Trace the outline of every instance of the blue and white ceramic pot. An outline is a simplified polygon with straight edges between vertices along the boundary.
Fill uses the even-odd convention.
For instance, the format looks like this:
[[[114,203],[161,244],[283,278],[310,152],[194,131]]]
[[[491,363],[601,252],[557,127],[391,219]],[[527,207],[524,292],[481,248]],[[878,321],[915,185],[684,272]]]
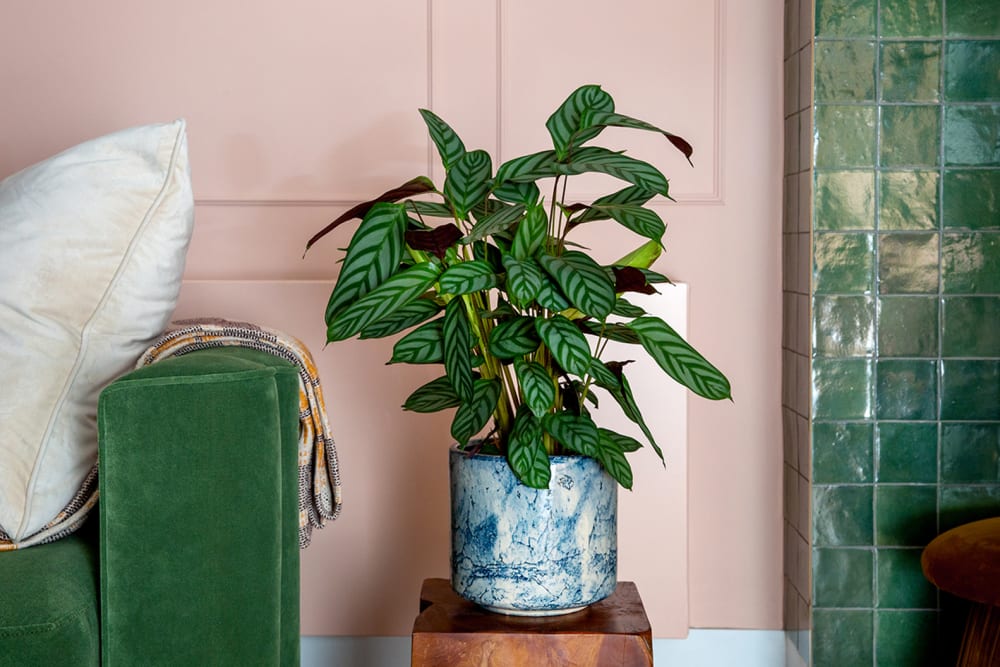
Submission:
[[[548,616],[575,612],[612,594],[617,582],[617,484],[594,459],[576,456],[552,456],[552,475],[549,488],[540,490],[526,487],[517,480],[503,456],[479,454],[470,455],[453,447],[450,452],[452,519],[452,586],[458,594],[494,612],[527,616]]]

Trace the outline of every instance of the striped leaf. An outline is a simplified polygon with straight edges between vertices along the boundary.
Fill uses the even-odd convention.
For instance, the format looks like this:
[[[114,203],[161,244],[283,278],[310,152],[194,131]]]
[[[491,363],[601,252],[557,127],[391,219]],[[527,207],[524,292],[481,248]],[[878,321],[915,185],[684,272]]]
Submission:
[[[401,307],[389,316],[364,328],[360,333],[359,337],[363,339],[380,338],[398,333],[427,320],[441,310],[440,306],[431,299],[427,298],[419,298],[414,301]]]
[[[600,126],[590,128],[583,125],[584,115],[594,111],[613,112],[615,107],[611,96],[596,85],[584,85],[574,91],[551,116],[546,123],[559,159],[562,160],[566,158],[572,146],[580,144],[596,136],[604,129]]]
[[[589,373],[598,385],[609,390],[620,390],[620,382],[615,374],[607,368],[603,362],[596,357],[593,357]]]
[[[447,376],[443,376],[421,386],[408,397],[402,407],[406,410],[421,413],[431,413],[460,405],[462,401],[454,391]]]
[[[586,112],[580,124],[589,129],[595,127],[605,127],[610,126],[651,131],[659,133],[666,137],[671,144],[681,152],[689,162],[694,150],[688,141],[682,138],[646,122],[627,116],[615,113],[611,110],[591,109]]]
[[[616,299],[613,284],[608,278],[605,270],[584,253],[576,251],[569,251],[558,257],[542,254],[538,260],[548,274],[552,276],[573,305],[582,312],[599,320],[604,320],[610,314]]]
[[[640,340],[637,334],[624,324],[612,323],[608,323],[602,327],[601,323],[590,321],[585,321],[580,324],[584,332],[597,336],[602,336],[612,341],[630,344],[640,344]]]
[[[699,395],[712,400],[731,398],[731,390],[729,382],[725,376],[692,347],[664,321],[655,317],[647,316],[635,320],[627,326],[638,334],[643,347],[670,376]]]
[[[458,218],[465,219],[470,211],[486,197],[490,188],[490,180],[492,173],[492,161],[488,153],[481,150],[477,150],[466,153],[457,159],[448,172],[444,186],[444,193],[452,205]]]
[[[515,233],[511,251],[515,258],[519,260],[525,260],[533,256],[542,245],[547,235],[548,219],[542,205],[535,205],[528,209],[526,216],[521,220]]]
[[[500,210],[478,221],[461,241],[465,243],[471,243],[492,235],[505,231],[522,217],[526,207],[520,203]]]
[[[665,464],[662,450],[656,442],[651,431],[645,421],[635,401],[629,382],[625,376],[621,375],[620,380],[620,384],[617,390],[608,390],[619,405],[627,418],[638,425],[660,459]]]
[[[497,285],[497,277],[490,264],[482,260],[471,260],[455,264],[440,275],[439,286],[441,293],[460,295],[487,289]]]
[[[444,360],[443,331],[443,318],[438,318],[419,327],[402,338],[394,345],[392,355],[388,363],[406,363],[417,364],[440,363]]]
[[[457,298],[450,301],[446,307],[442,325],[444,366],[448,377],[456,394],[465,402],[471,401],[473,394],[473,382],[471,352],[472,335],[462,299]]]
[[[421,216],[444,218],[453,219],[454,214],[449,205],[439,202],[429,202],[423,201],[409,200],[404,203],[408,210]]]
[[[640,307],[629,302],[621,296],[615,301],[615,306],[612,311],[612,314],[624,317],[633,318],[640,317],[646,314],[646,311]]]
[[[559,414],[547,414],[541,418],[543,429],[565,447],[583,455],[597,458],[599,447],[599,433],[593,421],[587,415],[573,415],[565,413]]]
[[[546,309],[552,312],[561,312],[571,308],[570,302],[557,286],[547,276],[543,276],[544,280],[536,298],[537,302]]]
[[[588,222],[610,218],[608,213],[596,207],[616,205],[641,206],[650,200],[656,194],[640,187],[632,185],[609,195],[598,198],[579,216],[572,221],[574,225],[582,224]]]
[[[539,266],[532,260],[519,261],[510,255],[504,255],[503,264],[506,270],[507,291],[520,304],[526,306],[533,302],[539,293],[545,278]]]
[[[556,163],[554,168],[558,174],[571,175],[587,172],[595,172],[607,174],[638,186],[646,190],[666,196],[670,195],[668,181],[660,171],[650,164],[604,148],[596,147],[585,147],[576,151],[569,163]]]
[[[489,339],[489,347],[493,355],[501,359],[509,359],[532,353],[538,348],[540,340],[535,330],[535,319],[530,317],[523,316],[504,321],[491,331]]]
[[[643,445],[637,440],[629,436],[624,435],[608,429],[600,428],[598,429],[601,440],[609,440],[614,443],[617,448],[623,452],[630,453],[641,449]]]
[[[640,206],[611,204],[595,205],[590,208],[604,213],[626,228],[640,235],[653,240],[660,240],[665,232],[666,227],[659,215],[649,209]]]
[[[523,404],[517,412],[508,441],[507,457],[510,467],[521,482],[530,488],[547,489],[551,478],[551,464],[543,440],[542,428],[538,420]]]
[[[438,150],[445,169],[449,170],[466,151],[463,142],[447,123],[431,111],[424,109],[418,110],[427,126],[430,135]]]
[[[539,179],[558,175],[558,165],[555,151],[544,151],[516,158],[502,164],[497,171],[495,180],[496,188],[508,182],[532,182]]]
[[[623,488],[631,490],[633,483],[633,475],[631,467],[626,458],[623,449],[619,446],[618,441],[605,435],[612,432],[599,429],[598,446],[596,458],[604,468]]]
[[[327,340],[331,342],[352,337],[369,325],[388,316],[403,306],[422,295],[437,279],[439,272],[437,265],[432,263],[421,263],[410,267],[394,275],[360,299],[354,302],[335,317],[328,327]]]
[[[592,357],[590,349],[583,335],[571,321],[560,315],[556,315],[549,318],[540,318],[534,321],[538,335],[545,344],[561,367],[567,371],[582,377],[586,375],[589,369]]]
[[[521,204],[529,206],[537,203],[541,195],[538,186],[533,182],[518,183],[512,182],[505,182],[494,188],[493,195],[500,200],[515,204]]]
[[[349,305],[368,293],[391,276],[397,269],[403,256],[406,219],[404,207],[399,204],[381,202],[374,205],[363,219],[351,240],[336,283],[326,307],[325,320],[328,324]]]
[[[500,383],[495,379],[477,379],[471,397],[460,405],[456,413],[451,426],[451,434],[459,444],[464,446],[471,438],[482,430],[497,407],[501,391]]]
[[[647,268],[641,268],[639,269],[645,277],[647,282],[651,284],[655,284],[664,283],[673,285],[673,282],[668,277],[664,275],[651,270]]]
[[[532,413],[539,417],[545,414],[554,404],[556,397],[556,381],[541,364],[515,359],[514,364],[515,371],[525,401]]]

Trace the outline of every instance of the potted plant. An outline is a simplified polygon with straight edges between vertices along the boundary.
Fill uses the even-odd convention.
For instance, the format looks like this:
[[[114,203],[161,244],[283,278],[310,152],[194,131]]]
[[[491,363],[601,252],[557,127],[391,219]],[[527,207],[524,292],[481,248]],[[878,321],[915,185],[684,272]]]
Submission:
[[[612,96],[594,84],[576,89],[546,122],[554,148],[505,161],[495,169],[487,152],[467,149],[455,131],[432,111],[420,110],[446,171],[442,189],[422,175],[344,213],[309,240],[307,249],[338,225],[359,217],[325,313],[328,341],[390,336],[409,331],[395,343],[390,363],[441,364],[443,375],[413,391],[402,408],[425,413],[456,408],[451,428],[453,558],[452,584],[461,595],[504,613],[565,613],[606,597],[616,586],[616,485],[632,488],[632,472],[626,455],[644,446],[637,439],[598,426],[592,415],[599,395],[616,403],[662,460],[662,453],[637,406],[624,368],[629,361],[601,359],[608,340],[632,344],[648,353],[670,377],[706,399],[730,398],[729,380],[665,323],[628,301],[628,292],[650,293],[669,279],[649,268],[661,252],[665,223],[646,203],[658,194],[669,198],[668,181],[654,166],[619,152],[588,144],[609,125],[660,133],[690,161],[692,147],[681,137],[615,111]],[[620,225],[644,240],[633,252],[604,265],[569,238],[574,228],[591,223]],[[626,186],[588,203],[566,201],[566,180],[585,171],[608,174]]]

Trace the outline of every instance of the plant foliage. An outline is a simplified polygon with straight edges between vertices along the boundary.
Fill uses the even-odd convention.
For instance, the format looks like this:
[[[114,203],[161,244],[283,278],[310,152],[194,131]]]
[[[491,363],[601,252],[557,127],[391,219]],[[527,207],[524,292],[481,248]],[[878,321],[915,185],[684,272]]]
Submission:
[[[550,481],[549,455],[569,453],[593,457],[626,489],[632,486],[633,474],[625,455],[643,446],[636,439],[597,426],[590,411],[603,392],[640,430],[662,460],[662,453],[640,413],[624,370],[627,362],[600,359],[608,339],[628,343],[649,354],[671,378],[703,397],[716,400],[732,397],[728,379],[664,322],[625,300],[625,292],[651,293],[667,278],[649,269],[660,253],[666,225],[647,204],[657,195],[669,197],[669,181],[656,167],[616,151],[586,144],[610,126],[657,132],[689,160],[693,150],[685,139],[640,120],[616,113],[613,98],[597,85],[585,85],[574,91],[546,122],[554,148],[509,160],[496,167],[485,150],[468,150],[454,129],[430,110],[419,110],[446,171],[441,190],[423,175],[349,210],[310,239],[307,248],[343,222],[360,217],[326,310],[327,341],[404,334],[395,345],[390,363],[441,364],[444,374],[414,391],[402,408],[426,413],[457,407],[450,432],[463,448],[493,420],[490,443],[507,457],[514,474],[527,486],[546,489]],[[620,225],[645,241],[614,264],[603,265],[566,238],[580,224],[602,222]],[[590,171],[623,180],[625,187],[586,204],[564,202],[566,178]],[[413,198],[433,194],[435,201]]]

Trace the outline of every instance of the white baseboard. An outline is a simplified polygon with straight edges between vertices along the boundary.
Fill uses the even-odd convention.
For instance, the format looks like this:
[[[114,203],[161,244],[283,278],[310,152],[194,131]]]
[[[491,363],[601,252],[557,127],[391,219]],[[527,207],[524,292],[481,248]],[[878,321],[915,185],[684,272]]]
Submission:
[[[692,629],[686,639],[654,639],[654,659],[657,664],[680,667],[784,667],[786,663],[786,641],[784,632],[762,630]],[[410,660],[410,637],[331,637],[309,636],[302,638],[302,667],[406,667]],[[791,662],[788,667],[802,667]]]

